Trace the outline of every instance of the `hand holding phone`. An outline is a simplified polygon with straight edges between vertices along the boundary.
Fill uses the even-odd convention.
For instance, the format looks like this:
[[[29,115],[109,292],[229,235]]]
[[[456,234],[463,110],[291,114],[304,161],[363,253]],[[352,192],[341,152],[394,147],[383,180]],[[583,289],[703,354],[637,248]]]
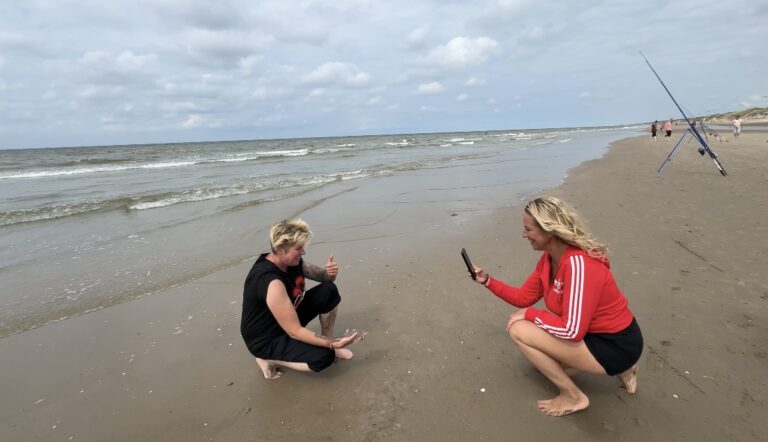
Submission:
[[[465,249],[463,247],[461,250],[461,255],[469,272],[473,279],[477,278],[476,277],[476,274],[474,268],[474,267]]]

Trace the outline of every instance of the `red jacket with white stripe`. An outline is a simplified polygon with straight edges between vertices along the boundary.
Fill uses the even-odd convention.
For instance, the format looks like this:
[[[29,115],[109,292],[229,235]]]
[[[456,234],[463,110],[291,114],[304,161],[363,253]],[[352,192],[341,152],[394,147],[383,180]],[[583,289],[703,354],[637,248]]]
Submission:
[[[520,288],[510,286],[500,281],[490,278],[487,286],[495,295],[509,303],[521,308],[528,307],[524,318],[557,337],[573,341],[581,341],[586,333],[613,333],[623,330],[632,322],[633,314],[629,309],[627,300],[617,286],[610,271],[610,265],[607,258],[600,259],[592,258],[583,250],[570,246],[562,255],[554,280],[550,284],[550,255],[545,252],[540,259],[535,269]],[[543,297],[549,311],[530,307]]]

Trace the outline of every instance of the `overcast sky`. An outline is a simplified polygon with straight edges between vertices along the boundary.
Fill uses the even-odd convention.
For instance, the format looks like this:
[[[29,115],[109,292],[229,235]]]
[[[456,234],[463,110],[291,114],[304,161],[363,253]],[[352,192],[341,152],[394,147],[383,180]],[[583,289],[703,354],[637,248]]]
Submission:
[[[768,2],[737,0],[644,1],[414,0],[302,0],[190,0],[7,0],[0,3],[0,148],[146,143],[580,126],[617,125],[680,116],[637,51],[643,51],[686,111],[698,114],[736,110],[755,105],[768,106]]]

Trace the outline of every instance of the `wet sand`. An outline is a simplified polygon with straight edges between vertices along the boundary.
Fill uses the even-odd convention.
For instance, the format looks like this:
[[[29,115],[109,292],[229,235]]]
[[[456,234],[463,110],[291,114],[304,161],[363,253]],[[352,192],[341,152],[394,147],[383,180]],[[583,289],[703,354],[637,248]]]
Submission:
[[[546,193],[563,197],[581,212],[593,232],[609,244],[614,274],[643,330],[646,344],[639,371],[638,394],[630,397],[617,388],[617,379],[584,375],[575,379],[591,400],[590,409],[562,418],[543,417],[536,409],[535,400],[555,396],[555,389],[515,351],[503,327],[513,309],[467,278],[458,250],[466,246],[474,262],[506,282],[521,283],[539,258],[521,237],[519,196],[509,196],[507,207],[499,207],[497,190],[493,185],[468,188],[440,179],[441,187],[455,186],[454,198],[433,197],[431,170],[369,182],[301,213],[316,233],[306,259],[319,264],[333,251],[341,268],[338,284],[344,298],[336,329],[364,328],[370,331],[366,340],[354,346],[355,360],[339,362],[321,374],[287,373],[277,381],[265,381],[238,336],[242,284],[251,260],[154,295],[0,339],[0,440],[511,440],[649,440],[759,440],[768,438],[763,421],[768,363],[768,280],[764,268],[768,254],[766,197],[768,150],[765,133],[745,133],[738,142],[712,144],[730,175],[722,178],[708,158],[699,156],[693,143],[684,146],[661,178],[655,172],[674,144],[643,136],[615,142],[604,157],[573,169],[563,185]]]

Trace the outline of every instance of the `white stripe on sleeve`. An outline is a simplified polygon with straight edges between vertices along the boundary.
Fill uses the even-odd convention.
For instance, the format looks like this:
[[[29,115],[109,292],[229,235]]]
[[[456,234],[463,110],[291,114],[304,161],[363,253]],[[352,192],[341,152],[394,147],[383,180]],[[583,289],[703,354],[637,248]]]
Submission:
[[[556,327],[545,324],[539,318],[535,318],[535,324],[558,337],[566,339],[571,339],[577,335],[580,326],[583,300],[584,270],[584,265],[583,256],[579,255],[570,256],[571,270],[571,282],[570,286],[571,292],[568,309],[568,320],[565,327]]]

